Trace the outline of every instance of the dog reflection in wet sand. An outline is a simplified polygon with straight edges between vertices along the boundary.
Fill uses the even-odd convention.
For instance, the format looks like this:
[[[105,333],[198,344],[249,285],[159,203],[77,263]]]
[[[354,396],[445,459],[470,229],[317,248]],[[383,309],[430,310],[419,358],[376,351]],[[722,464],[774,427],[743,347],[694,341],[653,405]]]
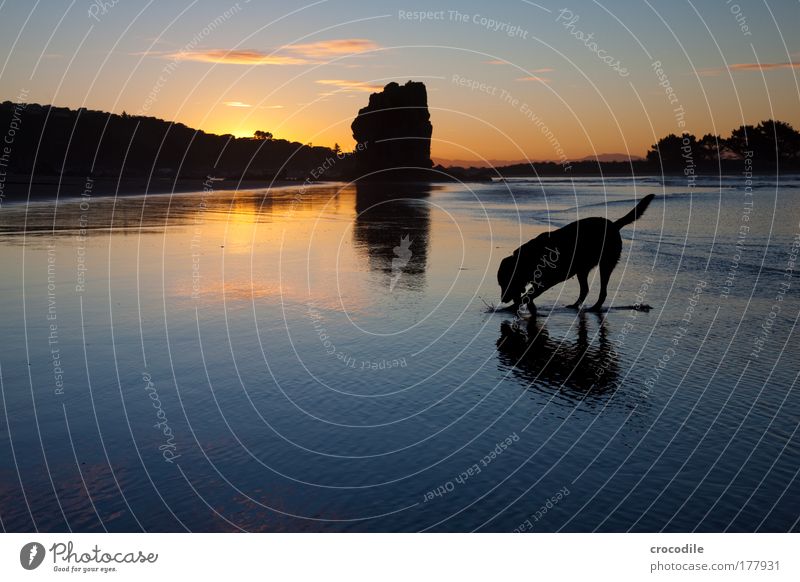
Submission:
[[[569,307],[579,309],[589,291],[588,274],[595,267],[599,267],[600,283],[600,295],[590,311],[599,311],[606,298],[609,279],[620,258],[622,246],[620,230],[638,219],[645,211],[655,196],[650,193],[633,210],[623,217],[615,221],[600,217],[583,218],[557,230],[541,234],[515,250],[512,255],[503,259],[498,270],[497,279],[501,289],[501,299],[503,303],[513,302],[514,311],[518,311],[523,302],[528,304],[529,311],[536,312],[532,300],[552,287],[577,275],[580,288],[579,298]]]
[[[617,386],[619,371],[619,357],[613,342],[609,338],[607,324],[603,316],[597,316],[599,327],[594,335],[590,338],[587,321],[590,316],[583,312],[577,315],[577,339],[551,338],[546,326],[539,322],[534,314],[524,322],[525,333],[521,333],[511,322],[501,323],[501,335],[497,342],[498,355],[502,363],[513,368],[513,373],[522,377],[536,387],[546,385],[559,390],[571,399],[582,400],[587,397],[598,397]]]

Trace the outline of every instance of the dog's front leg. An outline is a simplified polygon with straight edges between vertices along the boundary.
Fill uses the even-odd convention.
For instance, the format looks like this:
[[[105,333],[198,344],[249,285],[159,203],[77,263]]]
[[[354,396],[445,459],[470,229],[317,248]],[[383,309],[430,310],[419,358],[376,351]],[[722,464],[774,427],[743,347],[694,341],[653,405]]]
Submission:
[[[588,280],[588,273],[578,273],[577,277],[580,287],[580,291],[579,296],[575,303],[568,306],[568,308],[579,309],[588,294],[589,289]]]
[[[615,265],[613,264],[605,264],[601,262],[599,269],[601,287],[599,296],[597,302],[588,310],[596,312],[600,312],[603,304],[607,296],[607,288],[611,273]]]

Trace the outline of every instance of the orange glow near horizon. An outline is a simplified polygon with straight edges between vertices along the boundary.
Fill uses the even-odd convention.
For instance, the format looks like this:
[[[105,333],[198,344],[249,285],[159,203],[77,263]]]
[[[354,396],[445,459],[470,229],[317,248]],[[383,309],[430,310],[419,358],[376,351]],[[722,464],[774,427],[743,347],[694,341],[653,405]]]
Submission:
[[[530,3],[497,4],[461,3],[466,15],[497,18],[496,24],[513,23],[518,35],[502,27],[487,27],[481,18],[452,19],[445,10],[437,21],[419,22],[404,17],[393,6],[322,3],[284,13],[278,20],[270,3],[241,3],[223,8],[210,1],[185,10],[172,2],[135,12],[133,4],[121,3],[103,16],[103,27],[82,41],[87,19],[76,10],[65,13],[64,26],[56,27],[46,45],[36,32],[50,27],[48,10],[25,10],[26,3],[5,7],[3,23],[10,30],[24,31],[24,43],[12,46],[14,35],[6,35],[6,49],[14,53],[4,69],[1,100],[19,100],[19,87],[25,87],[28,102],[153,116],[212,133],[249,137],[257,130],[270,132],[278,139],[353,150],[350,124],[371,93],[390,82],[424,81],[433,125],[432,157],[468,161],[575,160],[601,153],[644,156],[651,145],[672,132],[728,136],[733,128],[772,118],[800,127],[797,74],[800,69],[800,47],[794,37],[775,35],[774,22],[797,22],[797,3],[775,4],[773,20],[753,16],[747,33],[760,41],[757,59],[727,7],[675,7],[658,19],[649,3],[625,6],[625,26],[597,3],[587,2],[573,10],[582,34],[590,34],[603,54],[619,58],[624,66],[612,67],[579,38],[560,12]],[[674,111],[679,107],[685,112],[680,120]]]
[[[672,107],[661,89],[636,94],[623,84],[597,88],[572,87],[556,80],[548,84],[509,81],[506,85],[497,84],[495,94],[458,89],[450,79],[428,80],[428,102],[433,126],[432,157],[449,160],[482,161],[558,160],[562,155],[571,161],[594,155],[611,153],[643,156],[658,139],[672,133],[691,132],[699,137],[708,132],[725,137],[743,122],[737,101],[716,101],[713,109],[702,95],[731,90],[730,77],[682,79],[681,103],[687,111],[685,128],[679,126]],[[262,102],[253,90],[227,91],[209,113],[201,101],[181,109],[181,123],[212,133],[251,137],[256,130],[269,131],[278,139],[331,147],[338,143],[344,151],[354,148],[350,125],[358,110],[366,105],[370,94],[362,88],[376,83],[368,81],[347,85],[343,82],[332,90],[316,81],[308,85],[318,92],[316,98],[303,102],[299,89],[288,88]],[[751,89],[738,94],[749,113],[744,122],[752,124],[773,117],[798,125],[798,116],[789,103],[770,101],[771,95]],[[791,71],[783,69],[769,74],[791,76]],[[782,85],[791,79],[781,79]],[[592,92],[596,98],[587,99]]]

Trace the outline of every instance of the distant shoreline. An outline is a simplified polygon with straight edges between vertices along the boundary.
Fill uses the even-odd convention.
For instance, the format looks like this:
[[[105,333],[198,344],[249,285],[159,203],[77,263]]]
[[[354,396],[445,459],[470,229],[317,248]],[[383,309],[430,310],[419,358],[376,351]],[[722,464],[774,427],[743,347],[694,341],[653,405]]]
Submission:
[[[37,177],[32,183],[29,176],[15,176],[7,178],[0,203],[14,203],[27,202],[30,190],[30,201],[45,201],[64,198],[69,199],[80,198],[85,191],[87,182],[86,178],[66,177],[60,181],[56,176]],[[173,179],[155,178],[149,181],[143,178],[125,179],[120,181],[114,178],[93,178],[90,196],[98,197],[158,195],[203,192],[205,179]],[[213,191],[224,191],[281,188],[295,185],[302,186],[303,182],[286,180],[226,180],[213,180]]]
[[[0,199],[0,206],[4,203],[46,202],[61,199],[71,200],[80,198],[86,189],[86,179],[75,177],[65,177],[60,182],[56,176],[37,177],[31,184],[29,176],[11,176],[5,182]],[[204,191],[204,180],[199,178],[178,180],[159,178],[148,181],[142,177],[119,181],[114,178],[94,178],[92,182],[91,197],[136,196],[199,193]],[[587,178],[627,178],[631,179],[662,178],[673,179],[686,177],[681,173],[651,173],[633,174],[570,172],[558,175],[549,173],[509,175],[494,174],[487,180],[462,180],[466,182],[489,183],[500,183],[521,180]],[[346,180],[321,180],[312,184],[291,180],[256,180],[214,179],[212,191],[256,190],[317,187],[328,184],[348,182]],[[754,177],[773,178],[800,176],[800,171],[779,173],[754,173]],[[705,174],[699,173],[695,177],[727,179],[740,178],[741,173]]]
[[[554,173],[526,174],[517,174],[493,176],[494,181],[521,179],[554,178],[564,179],[593,177],[600,178],[621,178],[640,179],[644,178],[689,179],[683,172],[665,172],[661,173],[653,172],[632,173],[596,172],[570,172],[559,174]],[[739,172],[707,173],[697,172],[693,177],[700,178],[718,178],[722,179],[743,178],[743,173]],[[752,172],[752,177],[766,178],[771,177],[795,177],[800,176],[800,171],[795,170],[780,172]]]

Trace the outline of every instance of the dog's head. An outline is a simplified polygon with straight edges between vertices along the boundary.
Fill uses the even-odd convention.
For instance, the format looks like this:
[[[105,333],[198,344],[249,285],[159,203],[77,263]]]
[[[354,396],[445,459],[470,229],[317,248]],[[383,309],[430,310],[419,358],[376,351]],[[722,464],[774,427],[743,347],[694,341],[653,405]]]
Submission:
[[[505,303],[516,300],[521,297],[529,283],[532,285],[529,294],[531,300],[535,298],[554,285],[563,280],[559,258],[560,253],[559,249],[550,244],[549,233],[545,233],[520,247],[510,256],[503,259],[500,264],[497,275],[497,279],[501,289],[501,301]]]
[[[497,275],[497,279],[501,289],[501,299],[502,303],[507,303],[515,300],[521,296],[524,292],[527,284],[523,277],[520,277],[521,265],[519,265],[519,252],[515,250],[514,254],[503,259],[500,264]]]

